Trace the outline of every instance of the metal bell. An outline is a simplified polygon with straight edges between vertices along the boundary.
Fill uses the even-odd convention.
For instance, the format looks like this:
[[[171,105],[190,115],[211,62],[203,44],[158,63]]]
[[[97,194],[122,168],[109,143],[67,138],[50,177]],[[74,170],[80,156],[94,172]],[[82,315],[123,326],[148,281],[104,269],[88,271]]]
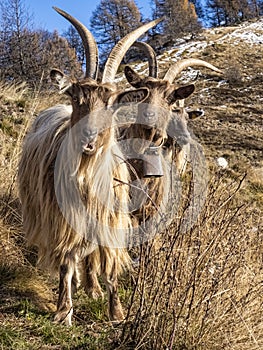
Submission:
[[[142,157],[143,163],[143,176],[146,177],[159,177],[163,176],[163,170],[162,165],[161,158],[158,152],[159,147],[150,147],[145,150],[145,151]]]

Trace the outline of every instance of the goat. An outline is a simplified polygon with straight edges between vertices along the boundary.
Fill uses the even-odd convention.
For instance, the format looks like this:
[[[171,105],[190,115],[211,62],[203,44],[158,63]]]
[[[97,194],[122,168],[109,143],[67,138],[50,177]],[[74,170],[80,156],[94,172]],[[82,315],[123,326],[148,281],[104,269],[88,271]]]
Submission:
[[[223,73],[212,65],[202,60],[196,59],[186,59],[172,65],[165,75],[163,79],[157,79],[158,72],[156,56],[152,48],[148,45],[142,43],[138,46],[142,48],[148,57],[149,65],[149,77],[142,78],[133,70],[128,66],[125,67],[124,72],[128,81],[133,87],[137,88],[148,87],[149,93],[145,99],[138,104],[138,110],[137,121],[125,130],[125,138],[130,139],[134,138],[134,143],[133,147],[136,147],[136,152],[142,155],[135,160],[130,160],[132,170],[131,173],[138,177],[142,183],[142,188],[147,190],[147,198],[138,210],[134,210],[134,215],[140,225],[148,219],[152,217],[158,211],[165,216],[168,212],[172,217],[175,212],[167,207],[173,191],[171,184],[171,167],[175,164],[175,173],[180,174],[184,173],[186,167],[186,163],[193,155],[190,154],[190,146],[195,149],[195,153],[200,160],[202,156],[200,148],[192,139],[187,126],[187,119],[196,116],[202,115],[202,111],[190,111],[188,114],[186,109],[182,107],[174,107],[177,101],[182,101],[193,93],[195,88],[193,84],[181,87],[178,87],[173,84],[174,79],[183,69],[194,65],[203,66],[219,73]],[[145,178],[143,171],[143,164],[145,160],[144,154],[148,152],[151,148],[156,150],[155,152],[159,154],[159,161],[162,165],[163,176]],[[175,179],[174,184],[179,182]]]
[[[153,132],[152,137],[156,138],[159,132],[160,137],[166,137],[168,126],[171,120],[171,112],[175,112],[179,113],[178,122],[180,118],[185,126],[183,129],[186,131],[186,110],[174,108],[176,101],[181,100],[183,101],[193,93],[195,88],[193,84],[181,87],[174,86],[173,82],[178,74],[184,69],[191,66],[202,66],[213,70],[219,73],[222,73],[222,71],[210,64],[202,60],[196,59],[185,59],[172,65],[165,75],[163,79],[158,79],[156,63],[152,57],[153,51],[151,50],[149,57],[149,62],[151,62],[150,72],[152,72],[148,77],[142,78],[128,66],[125,67],[124,72],[129,83],[136,88],[147,87],[149,91],[148,97],[139,104],[138,115],[138,123],[140,129],[149,134],[149,129]],[[189,118],[192,119],[195,114],[194,112],[189,112]],[[138,128],[135,124],[133,128]],[[202,113],[198,112],[197,115]],[[170,128],[174,129],[171,125]]]
[[[56,69],[51,70],[50,77],[53,83],[59,86],[60,92],[67,94],[71,101],[71,105],[58,105],[41,112],[32,125],[25,139],[18,171],[19,194],[22,205],[23,224],[28,245],[37,246],[39,262],[42,266],[59,273],[59,292],[55,322],[71,325],[73,311],[72,294],[82,280],[86,292],[94,297],[101,296],[102,292],[96,277],[97,273],[101,274],[106,285],[109,299],[109,318],[114,321],[123,319],[123,313],[117,290],[117,277],[124,267],[129,267],[130,259],[126,249],[126,244],[131,232],[131,225],[128,208],[129,200],[129,174],[120,149],[116,141],[113,123],[113,113],[108,107],[125,102],[140,101],[148,95],[148,89],[144,88],[133,91],[118,92],[112,81],[122,57],[133,42],[146,31],[156,25],[160,20],[149,22],[130,33],[115,46],[107,60],[101,82],[97,82],[98,68],[98,49],[93,36],[83,24],[62,10],[53,8],[74,25],[81,37],[84,45],[87,64],[85,78],[79,81],[71,79]],[[79,273],[79,266],[83,266],[86,270],[81,279]]]

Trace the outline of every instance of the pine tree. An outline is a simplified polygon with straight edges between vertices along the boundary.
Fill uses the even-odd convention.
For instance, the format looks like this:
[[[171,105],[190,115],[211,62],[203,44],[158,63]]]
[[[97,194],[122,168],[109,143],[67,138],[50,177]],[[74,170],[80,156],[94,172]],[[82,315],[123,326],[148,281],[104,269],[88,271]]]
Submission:
[[[199,30],[201,26],[198,20],[197,14],[196,13],[194,4],[189,2],[188,0],[180,0],[175,2],[171,0],[167,1],[168,9],[168,21],[167,19],[165,30],[170,36],[172,38],[180,36],[186,33],[193,33]]]
[[[166,0],[152,0],[153,12],[153,17],[154,19],[159,18],[166,15],[167,11],[166,10]]]
[[[257,10],[257,16],[262,16],[263,14],[263,0],[259,0],[255,2],[257,3],[255,7]]]
[[[202,0],[190,0],[190,2],[194,4],[196,13],[199,19],[205,18],[204,17],[204,13],[203,9]]]
[[[259,15],[259,0],[207,0],[206,4],[207,14],[206,18],[212,26],[229,25],[235,24],[248,19],[256,17]]]
[[[201,24],[198,19],[197,13],[196,13],[194,1],[190,2],[187,0],[180,0],[176,1],[170,0],[154,0],[154,13],[156,17],[165,16],[166,20],[163,22],[162,29],[162,33],[165,37],[164,41],[172,41],[173,39],[183,35],[187,33],[194,33],[200,30]]]
[[[133,30],[141,25],[141,14],[138,8],[133,0],[102,0],[93,13],[90,21],[92,30],[96,37],[100,51],[100,57],[102,61],[106,58],[112,48],[120,39]]]
[[[66,38],[71,48],[72,48],[76,51],[77,57],[82,66],[83,65],[84,65],[85,56],[85,52],[83,44],[80,36],[77,31],[73,26],[69,26],[69,28],[63,33],[63,37]]]

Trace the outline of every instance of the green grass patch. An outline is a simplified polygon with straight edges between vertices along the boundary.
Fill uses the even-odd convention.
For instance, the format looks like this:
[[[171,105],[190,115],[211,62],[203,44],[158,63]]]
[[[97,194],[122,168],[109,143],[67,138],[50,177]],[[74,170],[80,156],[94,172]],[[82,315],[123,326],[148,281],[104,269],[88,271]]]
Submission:
[[[9,308],[10,315],[3,313],[4,319],[1,323],[0,330],[0,349],[10,349],[15,350],[30,349],[34,350],[43,349],[88,349],[92,350],[99,349],[109,349],[109,339],[111,328],[107,323],[103,324],[103,322],[95,324],[98,320],[93,319],[92,322],[79,321],[79,317],[76,318],[72,327],[68,327],[61,325],[54,324],[52,320],[53,314],[41,312],[27,299],[21,301]],[[98,303],[94,303],[93,308],[96,309]]]

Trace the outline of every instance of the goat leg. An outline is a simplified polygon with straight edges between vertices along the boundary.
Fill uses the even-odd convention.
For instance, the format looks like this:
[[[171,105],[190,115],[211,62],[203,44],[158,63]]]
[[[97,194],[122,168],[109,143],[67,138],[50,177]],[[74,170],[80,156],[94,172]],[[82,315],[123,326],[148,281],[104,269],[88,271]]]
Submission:
[[[74,276],[76,264],[74,259],[69,256],[65,260],[64,264],[60,265],[60,273],[59,294],[57,306],[57,311],[54,320],[55,323],[64,323],[69,326],[71,326],[72,322],[73,307],[72,300],[72,289],[75,289],[75,280]]]
[[[95,269],[96,265],[94,259],[94,255],[97,253],[95,252],[90,254],[90,255],[86,257],[85,269],[84,278],[84,289],[87,295],[93,298],[94,299],[103,298],[104,294],[99,283],[96,270]]]
[[[102,276],[107,289],[109,301],[109,308],[108,306],[109,317],[111,321],[122,321],[124,318],[124,316],[120,300],[118,294],[118,286],[117,275],[118,273],[117,268],[116,261],[114,261],[110,272],[105,271]]]

